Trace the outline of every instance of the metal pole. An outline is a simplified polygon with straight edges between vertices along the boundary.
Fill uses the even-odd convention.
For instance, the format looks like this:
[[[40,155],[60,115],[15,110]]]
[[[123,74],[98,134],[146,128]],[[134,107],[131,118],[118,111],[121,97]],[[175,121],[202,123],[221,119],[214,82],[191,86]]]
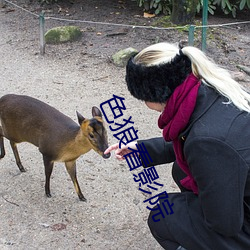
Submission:
[[[189,44],[191,46],[195,45],[194,44],[194,34],[195,26],[194,25],[190,25],[189,28],[188,45]]]
[[[202,27],[203,25],[202,30],[202,51],[206,52],[206,35],[207,27],[204,26],[207,26],[208,12],[208,0],[203,0],[203,5],[202,20]]]
[[[40,54],[43,55],[45,54],[45,41],[44,37],[45,31],[45,25],[44,25],[45,23],[44,12],[42,11],[39,16],[40,32]]]

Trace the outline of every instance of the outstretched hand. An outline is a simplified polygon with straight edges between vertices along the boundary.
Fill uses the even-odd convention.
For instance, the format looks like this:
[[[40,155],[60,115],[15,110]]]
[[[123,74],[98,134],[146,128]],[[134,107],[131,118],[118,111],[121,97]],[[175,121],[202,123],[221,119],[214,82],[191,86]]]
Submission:
[[[114,150],[115,150],[115,156],[118,160],[122,160],[125,159],[124,156],[125,155],[131,152],[131,150],[127,148],[137,149],[136,148],[136,146],[137,142],[135,141],[133,142],[131,142],[126,145],[122,145],[120,149],[119,147],[119,143],[114,144],[110,146],[110,147],[105,150],[104,154],[107,154]]]

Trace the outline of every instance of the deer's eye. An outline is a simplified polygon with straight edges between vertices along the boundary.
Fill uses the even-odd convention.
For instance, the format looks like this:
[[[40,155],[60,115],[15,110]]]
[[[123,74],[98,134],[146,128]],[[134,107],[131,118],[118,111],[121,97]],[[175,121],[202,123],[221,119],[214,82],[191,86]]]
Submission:
[[[93,134],[89,134],[89,136],[92,140],[94,137],[94,135]]]

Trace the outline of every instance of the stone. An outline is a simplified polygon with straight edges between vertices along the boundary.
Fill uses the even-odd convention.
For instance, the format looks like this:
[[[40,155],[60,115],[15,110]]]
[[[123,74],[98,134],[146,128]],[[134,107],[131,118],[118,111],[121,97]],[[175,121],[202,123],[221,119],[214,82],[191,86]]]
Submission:
[[[119,51],[112,56],[113,63],[117,66],[120,67],[125,67],[130,57],[139,52],[135,49],[130,47]]]
[[[60,27],[56,27],[49,30],[45,33],[45,42],[48,44],[57,44],[61,43],[77,41],[82,35],[82,32],[79,27],[75,26],[62,26]]]
[[[236,81],[246,81],[246,74],[243,72],[231,72],[231,74],[232,78]]]

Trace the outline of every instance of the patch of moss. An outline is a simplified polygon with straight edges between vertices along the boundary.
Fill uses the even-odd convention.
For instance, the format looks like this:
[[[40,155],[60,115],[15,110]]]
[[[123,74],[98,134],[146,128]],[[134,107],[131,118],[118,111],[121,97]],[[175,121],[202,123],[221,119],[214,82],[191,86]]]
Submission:
[[[170,20],[170,16],[164,16],[157,19],[157,20],[153,22],[152,26],[158,27],[162,27],[166,28],[171,27],[173,26],[172,22]]]
[[[174,27],[172,28],[178,27],[178,29],[177,30],[181,32],[187,32],[189,31],[189,27],[188,25],[184,26],[181,29],[179,25],[176,25],[171,22],[171,17],[169,16],[164,16],[160,18],[154,22],[152,26],[158,27],[169,28]]]

